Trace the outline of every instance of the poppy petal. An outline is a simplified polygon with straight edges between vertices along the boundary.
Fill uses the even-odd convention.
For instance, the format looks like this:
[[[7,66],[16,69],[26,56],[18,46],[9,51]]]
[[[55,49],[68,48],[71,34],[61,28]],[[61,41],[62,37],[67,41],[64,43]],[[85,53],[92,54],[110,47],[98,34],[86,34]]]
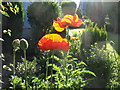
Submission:
[[[59,23],[61,22],[54,21],[53,24],[53,26],[55,29],[56,30],[59,32],[61,32],[65,29],[63,28],[67,28],[63,26]]]
[[[68,51],[70,47],[69,43],[67,39],[63,38],[58,34],[48,34],[44,36],[39,40],[38,44],[39,48],[45,51],[48,50],[56,49],[66,51]]]

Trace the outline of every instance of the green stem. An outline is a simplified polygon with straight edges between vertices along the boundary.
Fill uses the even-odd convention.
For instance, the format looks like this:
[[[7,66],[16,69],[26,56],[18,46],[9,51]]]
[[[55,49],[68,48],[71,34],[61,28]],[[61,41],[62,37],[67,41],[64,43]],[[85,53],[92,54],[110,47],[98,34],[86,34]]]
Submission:
[[[51,72],[51,83],[53,80],[52,76],[53,72],[53,62],[55,50],[52,50],[52,55],[51,56],[52,60],[51,61],[52,65]]]
[[[70,52],[68,51],[69,52],[64,52],[65,65],[64,66],[65,74],[66,78],[65,82],[66,86],[68,81],[67,68],[67,54]],[[69,29],[67,27],[66,34],[66,38],[69,42]]]
[[[48,68],[49,60],[47,60],[46,63],[46,79],[48,75]]]
[[[16,56],[15,58],[16,51],[13,51],[13,68],[14,66],[13,70],[13,74],[15,77],[15,60]]]
[[[68,81],[67,68],[67,52],[64,52],[64,60],[65,62],[64,67],[66,80],[65,81],[66,86]]]
[[[66,39],[70,40],[69,39],[69,30],[70,29],[66,28]]]
[[[16,51],[15,50],[13,50],[13,75],[15,80],[15,58],[17,57],[15,55],[16,55]],[[13,90],[15,90],[15,85],[14,82],[13,82]],[[15,81],[13,80],[13,81]]]
[[[26,70],[25,75],[25,82],[26,90],[27,90],[27,65],[26,54],[26,50],[24,50],[24,54],[25,66],[25,72]]]
[[[24,50],[24,58],[26,61],[26,50]]]

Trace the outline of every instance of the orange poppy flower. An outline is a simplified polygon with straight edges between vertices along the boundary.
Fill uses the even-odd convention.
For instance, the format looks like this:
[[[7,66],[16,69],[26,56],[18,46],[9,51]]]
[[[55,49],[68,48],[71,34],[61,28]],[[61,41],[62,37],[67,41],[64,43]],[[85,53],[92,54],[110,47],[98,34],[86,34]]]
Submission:
[[[81,25],[82,25],[82,21],[83,20],[79,19],[77,14],[73,15],[75,16],[69,15],[65,15],[62,19],[58,18],[56,19],[58,20],[53,22],[53,26],[55,29],[56,30],[59,32],[61,32],[66,28],[69,26],[78,27]]]
[[[44,36],[39,40],[38,44],[39,48],[45,51],[47,50],[58,49],[59,50],[68,51],[70,47],[69,44],[68,40],[64,38],[63,38],[58,34],[48,34]]]
[[[61,21],[60,17],[59,19],[58,17],[56,22],[54,19],[53,24],[53,26],[55,29],[56,30],[59,32],[61,32],[66,28],[68,27],[66,21]]]
[[[79,38],[77,37],[72,37],[71,40],[79,40]]]
[[[78,27],[82,25],[82,20],[78,18],[78,15],[76,14],[73,15],[75,16],[69,15],[65,15],[64,18],[68,19],[67,22],[69,19],[68,26]]]

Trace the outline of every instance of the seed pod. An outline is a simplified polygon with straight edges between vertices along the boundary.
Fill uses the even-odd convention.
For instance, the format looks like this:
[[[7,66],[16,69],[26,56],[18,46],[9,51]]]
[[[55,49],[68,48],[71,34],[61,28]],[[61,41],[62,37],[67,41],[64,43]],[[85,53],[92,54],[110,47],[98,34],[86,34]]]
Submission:
[[[14,41],[13,39],[12,45],[14,49],[18,49],[20,45],[20,40],[19,39],[15,39]]]
[[[23,39],[21,39],[20,42],[20,47],[23,51],[24,50],[28,49],[28,44],[27,40]]]

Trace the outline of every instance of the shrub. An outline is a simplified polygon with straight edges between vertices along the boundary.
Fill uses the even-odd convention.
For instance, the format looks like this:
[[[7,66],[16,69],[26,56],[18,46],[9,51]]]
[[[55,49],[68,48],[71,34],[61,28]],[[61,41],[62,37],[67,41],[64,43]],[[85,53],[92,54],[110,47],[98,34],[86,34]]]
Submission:
[[[30,7],[29,5],[27,11],[28,20],[32,28],[31,29],[32,40],[29,41],[31,42],[30,45],[31,43],[30,49],[31,49],[33,53],[31,54],[35,54],[35,53],[37,49],[36,49],[38,41],[41,37],[48,33],[52,32],[53,28],[52,26],[53,22],[53,20],[57,20],[55,19],[60,15],[59,12],[60,10],[58,4],[54,2],[35,2],[31,4],[30,3]]]
[[[63,1],[61,4],[62,11],[64,15],[67,14],[74,15],[75,14],[77,5],[76,4],[74,1]]]
[[[86,60],[85,61],[87,65],[88,63],[88,68],[95,73],[97,77],[96,78],[91,84],[89,84],[91,87],[98,88],[98,86],[101,88],[118,88],[120,87],[119,84],[120,86],[119,77],[119,72],[120,66],[119,68],[120,63],[119,62],[119,58],[114,50],[112,50],[104,49],[104,45],[103,48],[99,48],[97,47],[97,43],[93,44],[95,45],[91,45],[91,49],[87,50],[89,51],[83,51],[86,53],[85,58],[86,56]]]
[[[32,35],[33,39],[37,40],[38,41],[41,37],[47,33],[50,33],[48,32],[52,29],[51,28],[53,21],[54,20],[59,16],[59,8],[57,3],[53,2],[35,2],[33,3],[29,6],[27,11],[28,19],[29,22],[32,28]]]
[[[81,50],[83,50],[83,48],[87,50],[91,47],[90,46],[97,42],[104,42],[107,40],[107,34],[105,24],[103,28],[99,28],[97,25],[97,23],[96,25],[93,21],[92,23],[90,20],[85,24],[87,24],[86,27],[86,29],[83,33],[81,37],[81,43],[82,41],[81,46]],[[104,45],[105,43],[102,44]],[[102,46],[101,44],[100,46]]]

